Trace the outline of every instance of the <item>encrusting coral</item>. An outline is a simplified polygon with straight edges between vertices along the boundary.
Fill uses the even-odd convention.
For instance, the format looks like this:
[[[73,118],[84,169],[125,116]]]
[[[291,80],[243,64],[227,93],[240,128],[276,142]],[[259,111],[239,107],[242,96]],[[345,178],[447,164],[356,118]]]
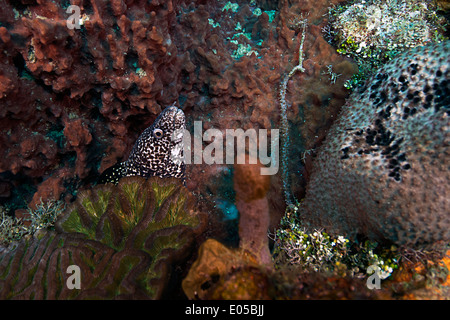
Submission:
[[[412,247],[432,246],[441,242],[445,244],[450,240],[449,185],[450,178],[447,159],[450,152],[449,114],[450,98],[449,65],[450,41],[416,48],[399,55],[376,72],[365,85],[353,93],[330,130],[326,140],[318,152],[305,200],[300,209],[299,216],[302,225],[323,228],[328,232],[354,238],[359,233],[375,241],[389,240],[397,244]]]
[[[170,269],[173,262],[183,260],[189,253],[195,236],[205,226],[203,217],[194,211],[192,199],[178,179],[163,179],[155,177],[147,180],[141,177],[127,177],[122,179],[116,187],[110,184],[96,187],[79,195],[76,201],[56,223],[56,232],[46,231],[38,232],[30,239],[14,243],[0,254],[0,298],[5,299],[111,299],[115,298],[154,299],[160,298],[170,277]],[[68,288],[65,281],[68,277],[66,270],[71,265],[77,265],[81,271],[80,290]]]

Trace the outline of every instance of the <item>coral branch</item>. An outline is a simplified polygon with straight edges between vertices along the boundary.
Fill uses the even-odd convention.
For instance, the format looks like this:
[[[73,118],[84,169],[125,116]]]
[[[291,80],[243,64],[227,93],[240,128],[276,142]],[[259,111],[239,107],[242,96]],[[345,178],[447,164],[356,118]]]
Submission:
[[[290,191],[289,173],[288,166],[288,151],[290,143],[289,134],[289,126],[287,116],[287,109],[286,96],[287,84],[289,80],[297,71],[304,72],[305,70],[303,67],[303,46],[305,38],[306,32],[307,20],[306,19],[299,21],[299,24],[302,28],[302,37],[300,42],[299,53],[299,58],[298,65],[295,66],[282,81],[280,87],[280,95],[281,127],[282,146],[281,149],[281,173],[282,177],[283,189],[286,205],[289,207],[293,205],[291,192]]]

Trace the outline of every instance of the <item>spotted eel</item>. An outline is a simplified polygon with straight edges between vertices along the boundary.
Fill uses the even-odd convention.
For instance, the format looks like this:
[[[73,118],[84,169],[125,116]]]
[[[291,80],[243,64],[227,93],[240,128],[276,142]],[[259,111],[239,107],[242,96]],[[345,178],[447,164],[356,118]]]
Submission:
[[[159,115],[152,125],[146,129],[139,137],[136,142],[127,161],[121,162],[105,170],[100,177],[97,183],[110,183],[117,184],[120,178],[127,176],[139,176],[146,177],[157,176],[162,178],[169,177],[181,178],[184,183],[185,171],[185,164],[183,156],[183,135],[185,128],[185,116],[183,111],[174,105],[165,108]]]

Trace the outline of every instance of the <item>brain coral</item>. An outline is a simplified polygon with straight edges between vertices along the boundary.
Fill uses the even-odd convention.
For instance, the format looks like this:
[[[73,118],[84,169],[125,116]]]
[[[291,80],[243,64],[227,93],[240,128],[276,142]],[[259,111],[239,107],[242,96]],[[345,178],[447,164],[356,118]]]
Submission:
[[[170,278],[171,265],[184,259],[190,251],[196,234],[204,227],[202,216],[193,211],[191,198],[178,179],[162,179],[154,177],[148,180],[141,177],[124,177],[116,187],[110,184],[98,186],[79,195],[76,202],[56,223],[56,231],[45,231],[27,240],[15,243],[7,249],[0,247],[0,299],[160,299]],[[73,264],[80,268],[80,289],[71,289],[66,285],[69,275],[66,269]]]
[[[449,129],[450,83],[448,79],[450,71],[450,41],[416,48],[400,55],[382,68],[349,98],[329,132],[317,156],[301,213],[301,217],[308,226],[324,227],[330,232],[343,233],[351,237],[361,234],[376,241],[389,240],[400,245],[415,247],[424,247],[440,241],[446,242],[450,241],[449,173],[450,133]]]

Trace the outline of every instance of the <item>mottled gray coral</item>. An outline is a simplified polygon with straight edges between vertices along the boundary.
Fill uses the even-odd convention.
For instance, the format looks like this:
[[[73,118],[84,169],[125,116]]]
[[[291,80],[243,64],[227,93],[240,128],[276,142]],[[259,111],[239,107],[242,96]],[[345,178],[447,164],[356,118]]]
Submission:
[[[449,172],[450,136],[449,126],[450,86],[449,78],[450,68],[450,41],[416,48],[400,55],[380,69],[363,87],[354,92],[343,108],[339,117],[330,130],[326,140],[318,153],[304,203],[301,209],[301,218],[311,227],[322,227],[331,232],[353,237],[362,234],[373,240],[390,240],[400,245],[424,247],[440,241],[446,242],[450,240]]]
[[[336,15],[332,17],[333,23],[332,28],[337,31],[335,37],[338,42],[339,46],[346,43],[350,39],[357,45],[357,49],[356,53],[362,52],[362,57],[367,58],[368,48],[372,51],[376,49],[381,50],[402,50],[426,44],[437,39],[444,39],[443,32],[445,29],[440,25],[446,21],[436,15],[437,8],[430,1],[418,0],[406,0],[402,1],[382,0],[369,0],[365,1],[357,1],[351,5],[345,6],[339,9],[333,9],[330,11]],[[339,11],[345,9],[345,11]]]

